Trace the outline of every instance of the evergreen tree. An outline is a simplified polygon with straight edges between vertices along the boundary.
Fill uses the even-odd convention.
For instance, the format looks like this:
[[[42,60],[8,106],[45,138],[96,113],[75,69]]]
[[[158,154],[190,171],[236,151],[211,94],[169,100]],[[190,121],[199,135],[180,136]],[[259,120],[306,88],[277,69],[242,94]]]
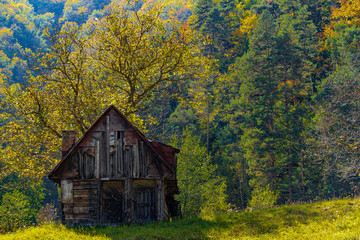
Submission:
[[[250,50],[237,64],[243,67],[242,72],[244,79],[242,79],[243,83],[240,90],[242,95],[241,108],[243,108],[243,114],[245,122],[243,123],[244,135],[241,141],[243,146],[246,150],[246,157],[251,171],[257,169],[261,171],[255,177],[260,178],[256,181],[258,185],[261,178],[266,186],[268,182],[273,190],[275,186],[275,167],[276,155],[275,157],[276,148],[273,139],[276,134],[274,127],[274,120],[277,114],[275,107],[279,96],[277,90],[277,78],[274,77],[272,55],[272,48],[275,44],[275,31],[276,27],[273,19],[268,11],[265,11],[260,17],[254,30],[253,35],[250,39]],[[251,78],[245,79],[247,73],[251,73]]]
[[[194,9],[194,14],[196,17],[196,19],[194,23],[193,22],[193,27],[200,32],[203,26],[208,20],[208,14],[212,11],[215,6],[215,3],[211,0],[201,0],[199,1],[198,1]]]
[[[310,76],[306,73],[314,67],[307,59],[307,53],[310,57],[312,51],[311,47],[312,39],[300,35],[301,31],[295,31],[296,27],[302,24],[307,26],[307,30],[302,33],[308,36],[313,34],[314,25],[297,15],[283,14],[275,19],[276,14],[271,14],[268,10],[264,10],[259,18],[250,40],[249,52],[238,62],[241,85],[240,90],[241,97],[239,109],[242,113],[244,121],[242,125],[244,133],[241,140],[241,144],[245,150],[245,154],[252,179],[251,186],[269,185],[272,190],[280,191],[280,201],[293,200],[303,198],[305,193],[301,193],[301,184],[306,181],[298,181],[301,177],[306,178],[303,168],[306,164],[300,153],[306,148],[302,136],[306,128],[305,120],[310,117],[311,112],[307,104],[311,91]],[[302,11],[306,14],[306,7]],[[302,41],[306,41],[305,45]]]
[[[236,11],[235,0],[224,0],[217,3],[211,1],[201,0],[196,5],[194,11],[194,21],[191,25],[202,34],[206,40],[203,47],[202,45],[202,50],[205,55],[214,57],[215,59],[219,60],[219,71],[222,73],[227,72],[229,65],[234,62],[235,57],[238,53],[232,50],[235,46],[234,42],[234,33],[239,26],[239,17]]]
[[[193,27],[201,33],[207,39],[205,42],[203,52],[206,55],[216,56],[219,52],[223,52],[222,49],[222,42],[224,37],[223,26],[223,18],[220,14],[219,10],[217,6],[213,1],[199,1],[194,11],[196,18],[195,22],[193,23]]]

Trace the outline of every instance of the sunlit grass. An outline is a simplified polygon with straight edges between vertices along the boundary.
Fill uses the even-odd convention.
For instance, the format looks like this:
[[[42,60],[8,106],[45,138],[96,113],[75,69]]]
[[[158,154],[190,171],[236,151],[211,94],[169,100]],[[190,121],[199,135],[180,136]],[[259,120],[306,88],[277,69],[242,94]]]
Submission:
[[[159,223],[155,222],[142,225],[126,225],[118,227],[80,227],[70,228],[60,225],[49,225],[34,227],[30,227],[11,234],[0,235],[0,239],[102,239],[204,239],[321,239],[360,239],[360,200],[356,199],[343,199],[330,201],[318,202],[311,204],[300,204],[288,206],[283,206],[270,209],[250,212],[242,212],[238,213],[234,212],[212,215],[201,218],[185,218],[170,222]]]
[[[41,239],[51,239],[72,240],[83,240],[87,239],[96,240],[103,240],[112,239],[104,235],[98,234],[91,234],[91,232],[80,232],[76,229],[68,228],[62,225],[45,225],[43,226],[33,227],[29,227],[25,229],[22,229],[14,233],[9,233],[4,235],[0,235],[0,239],[13,240]]]

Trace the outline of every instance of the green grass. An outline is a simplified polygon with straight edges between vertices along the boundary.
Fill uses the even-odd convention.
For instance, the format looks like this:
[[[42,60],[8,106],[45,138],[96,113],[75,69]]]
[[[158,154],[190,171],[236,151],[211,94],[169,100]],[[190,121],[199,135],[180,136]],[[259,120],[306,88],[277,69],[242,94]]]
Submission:
[[[302,204],[287,206],[283,206],[270,209],[250,212],[230,213],[225,213],[199,218],[185,218],[170,222],[158,223],[151,223],[143,225],[135,225],[116,227],[82,227],[70,228],[60,225],[49,225],[26,228],[11,234],[0,235],[0,239],[90,239],[209,239],[294,239],[298,240],[303,239],[360,239],[360,199],[345,199],[341,200],[337,200],[318,202],[311,204]]]

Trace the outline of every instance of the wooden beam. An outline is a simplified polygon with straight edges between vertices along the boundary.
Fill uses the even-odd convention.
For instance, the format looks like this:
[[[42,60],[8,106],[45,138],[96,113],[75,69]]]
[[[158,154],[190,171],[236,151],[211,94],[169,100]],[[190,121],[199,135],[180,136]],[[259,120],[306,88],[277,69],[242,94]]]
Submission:
[[[110,116],[106,116],[106,169],[106,175],[107,177],[111,177],[110,159]]]
[[[94,169],[95,174],[95,178],[99,179],[100,167],[100,143],[97,139],[95,146],[95,171]]]
[[[118,162],[119,156],[118,158],[119,153],[118,144],[118,136],[119,132],[117,130],[114,135],[115,141],[114,147],[115,149],[115,155],[113,159],[114,163],[113,162],[114,166],[114,177],[117,178],[118,176]]]
[[[137,138],[137,144],[133,145],[133,172],[132,177],[137,177],[141,176],[139,174],[140,167],[139,160],[139,143]]]

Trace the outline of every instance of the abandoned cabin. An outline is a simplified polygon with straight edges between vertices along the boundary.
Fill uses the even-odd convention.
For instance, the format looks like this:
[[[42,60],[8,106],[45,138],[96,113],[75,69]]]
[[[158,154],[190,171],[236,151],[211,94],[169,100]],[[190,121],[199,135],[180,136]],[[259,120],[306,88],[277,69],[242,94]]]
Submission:
[[[62,220],[66,224],[101,225],[110,225],[133,222],[140,223],[150,221],[156,221],[166,220],[171,216],[176,216],[179,212],[179,202],[174,199],[174,195],[179,194],[176,177],[176,169],[177,165],[176,154],[180,150],[159,142],[149,140],[121,114],[117,108],[110,106],[76,143],[76,135],[74,131],[64,131],[62,142],[62,161],[49,173],[49,178],[61,187]]]

